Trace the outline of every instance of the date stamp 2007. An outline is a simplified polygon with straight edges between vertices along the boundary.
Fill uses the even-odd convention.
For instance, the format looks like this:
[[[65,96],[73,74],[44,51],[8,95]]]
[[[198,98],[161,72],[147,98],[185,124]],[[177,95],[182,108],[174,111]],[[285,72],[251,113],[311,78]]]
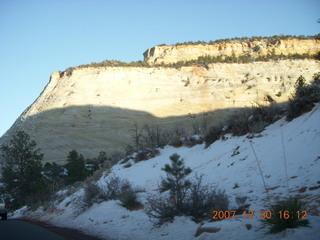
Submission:
[[[254,211],[245,211],[240,215],[236,215],[236,211],[215,211],[211,212],[213,213],[212,219],[216,219],[218,220],[234,218],[253,219],[271,219],[273,213],[270,211],[261,210],[258,214]],[[308,212],[306,211],[301,211],[291,212],[287,210],[285,211],[280,211],[275,214],[278,214],[278,218],[283,219],[297,218],[302,219],[307,219],[307,216]]]

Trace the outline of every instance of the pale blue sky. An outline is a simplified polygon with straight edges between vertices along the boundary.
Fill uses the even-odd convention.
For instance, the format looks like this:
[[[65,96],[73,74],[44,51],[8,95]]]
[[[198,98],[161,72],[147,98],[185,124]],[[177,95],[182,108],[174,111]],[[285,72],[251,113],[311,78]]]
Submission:
[[[0,0],[0,107],[2,113],[0,119],[0,137],[11,126],[18,117],[39,95],[48,82],[51,72],[62,71],[69,67],[88,63],[114,59],[128,62],[132,61],[143,60],[143,52],[148,48],[161,43],[172,44],[177,42],[194,41],[202,40],[207,41],[223,38],[280,35],[314,35],[320,33],[320,24],[316,22],[320,15],[320,0],[186,0],[40,0]]]

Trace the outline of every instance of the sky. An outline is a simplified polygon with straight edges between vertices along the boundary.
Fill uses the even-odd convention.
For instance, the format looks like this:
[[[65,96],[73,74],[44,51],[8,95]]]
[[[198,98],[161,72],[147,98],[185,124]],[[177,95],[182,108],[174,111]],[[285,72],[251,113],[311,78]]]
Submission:
[[[1,111],[0,124],[0,137],[4,134],[13,124],[23,111],[35,101],[47,84],[53,72],[62,71],[69,67],[107,60],[118,60],[127,62],[143,60],[143,52],[150,47],[161,44],[173,44],[178,42],[197,41],[208,41],[224,38],[281,35],[315,35],[320,33],[320,23],[316,23],[320,16],[320,0],[199,0],[0,0],[0,107]]]

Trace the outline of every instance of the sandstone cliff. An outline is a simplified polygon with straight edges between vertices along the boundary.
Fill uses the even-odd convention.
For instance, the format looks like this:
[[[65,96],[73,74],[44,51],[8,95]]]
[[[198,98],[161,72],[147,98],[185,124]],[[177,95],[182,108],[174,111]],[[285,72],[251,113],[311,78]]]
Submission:
[[[198,60],[198,57],[207,55],[216,57],[217,56],[238,56],[247,54],[254,57],[265,56],[268,54],[274,54],[278,55],[282,54],[286,56],[290,54],[302,54],[307,53],[312,55],[318,53],[320,50],[320,40],[310,39],[301,40],[293,39],[287,39],[289,40],[269,41],[265,40],[255,41],[214,44],[202,44],[190,45],[186,44],[175,46],[171,46],[163,45],[150,48],[144,53],[144,60],[151,64],[157,64],[162,63],[167,64],[174,63],[178,61]]]
[[[183,67],[178,69],[161,67],[121,67],[77,68],[70,72],[57,72],[52,74],[49,82],[37,100],[27,109],[21,115],[7,132],[0,140],[0,144],[5,143],[16,130],[23,130],[27,132],[35,139],[45,155],[45,161],[64,162],[69,151],[75,149],[87,157],[96,157],[99,151],[109,151],[123,148],[132,141],[131,136],[132,123],[136,121],[140,126],[145,123],[156,123],[165,128],[173,128],[178,125],[190,130],[190,126],[196,122],[207,121],[218,121],[222,119],[226,111],[238,108],[250,107],[256,103],[265,103],[265,97],[269,95],[277,102],[286,102],[294,90],[294,85],[297,78],[302,74],[307,80],[311,80],[313,74],[319,71],[319,60],[308,60],[290,60],[244,63],[246,64],[226,63],[210,64],[206,67],[197,66]],[[175,61],[179,59],[193,57],[204,53],[200,48],[209,48],[213,46],[196,46],[191,52],[191,47],[182,46],[192,55],[176,49],[166,53],[161,61]],[[307,51],[314,51],[319,47],[317,42],[305,42],[300,44]],[[242,46],[229,46],[223,51],[244,51]],[[212,54],[221,54],[221,50],[214,50]],[[154,61],[150,55],[147,61]],[[181,52],[174,56],[173,51]],[[294,49],[300,49],[296,43]],[[156,47],[159,51],[164,48]]]

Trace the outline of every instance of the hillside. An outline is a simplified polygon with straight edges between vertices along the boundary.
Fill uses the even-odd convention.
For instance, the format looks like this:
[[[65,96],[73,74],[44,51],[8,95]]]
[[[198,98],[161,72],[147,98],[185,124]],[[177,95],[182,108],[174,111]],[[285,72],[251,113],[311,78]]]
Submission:
[[[193,134],[196,126],[208,126],[223,121],[225,117],[236,111],[258,105],[266,105],[273,101],[277,103],[287,102],[294,90],[294,85],[297,79],[302,74],[309,83],[314,74],[319,71],[319,61],[314,58],[287,59],[280,54],[278,60],[258,61],[251,61],[244,63],[220,63],[196,64],[174,68],[166,66],[151,65],[147,67],[141,66],[107,66],[96,64],[86,65],[60,72],[56,72],[51,75],[49,82],[40,95],[21,115],[12,126],[0,139],[0,144],[7,142],[16,130],[24,130],[35,140],[44,154],[44,161],[51,162],[64,163],[69,152],[74,149],[78,151],[87,158],[96,157],[101,150],[109,153],[115,150],[122,150],[132,143],[133,124],[137,123],[140,128],[147,124],[152,125],[157,124],[162,130],[173,131],[179,128],[187,135]],[[261,45],[260,51],[261,55],[265,45],[268,50],[283,54],[292,54],[296,53],[305,56],[313,56],[319,49],[319,40],[313,39],[290,39],[267,43],[261,40],[259,44],[253,41],[250,46],[246,43],[246,50],[241,50],[244,55],[250,50],[257,54],[256,47]],[[161,56],[176,61],[182,61],[188,54],[179,49],[187,49],[198,55],[211,55],[201,50],[198,45],[170,46],[173,51],[162,50]],[[214,55],[223,56],[228,53],[214,50],[220,44],[202,46]],[[237,55],[238,42],[225,43],[226,50],[234,49]],[[177,50],[180,58],[172,57]],[[203,127],[199,131],[205,132],[207,128]],[[169,46],[158,46],[157,48],[161,49]],[[152,62],[150,55],[146,60]]]
[[[181,216],[174,219],[173,223],[167,223],[159,227],[154,227],[143,209],[130,211],[119,205],[119,201],[114,200],[97,203],[86,209],[82,208],[84,189],[79,186],[70,196],[67,191],[61,191],[57,196],[57,200],[50,205],[32,212],[23,209],[15,213],[16,217],[23,216],[34,217],[55,225],[72,227],[104,239],[203,239],[316,239],[320,234],[320,220],[319,216],[320,206],[320,147],[320,107],[319,102],[311,111],[289,122],[283,118],[268,127],[259,134],[240,136],[225,135],[223,139],[218,140],[206,149],[203,143],[190,148],[186,147],[175,148],[169,145],[160,150],[160,155],[146,161],[136,162],[130,160],[131,166],[119,163],[112,167],[110,175],[104,174],[96,183],[102,190],[105,186],[106,182],[113,174],[123,179],[128,179],[134,186],[144,190],[138,193],[139,200],[145,205],[147,197],[158,192],[159,182],[164,173],[161,169],[169,160],[169,156],[176,152],[185,159],[185,164],[193,170],[191,177],[203,175],[205,183],[215,188],[225,190],[230,200],[230,206],[235,207],[235,196],[246,196],[250,205],[249,209],[255,213],[254,219],[243,218],[227,219],[214,222],[204,221],[202,227],[214,227],[220,230],[215,233],[203,233],[198,238],[194,236],[200,224],[195,223],[188,217]],[[311,228],[305,228],[291,229],[275,235],[265,235],[267,229],[263,228],[258,218],[261,210],[271,209],[267,197],[257,163],[260,164],[272,204],[289,196],[303,199],[308,205],[308,212],[307,217],[310,222]],[[287,165],[288,180],[286,177],[284,159]]]

